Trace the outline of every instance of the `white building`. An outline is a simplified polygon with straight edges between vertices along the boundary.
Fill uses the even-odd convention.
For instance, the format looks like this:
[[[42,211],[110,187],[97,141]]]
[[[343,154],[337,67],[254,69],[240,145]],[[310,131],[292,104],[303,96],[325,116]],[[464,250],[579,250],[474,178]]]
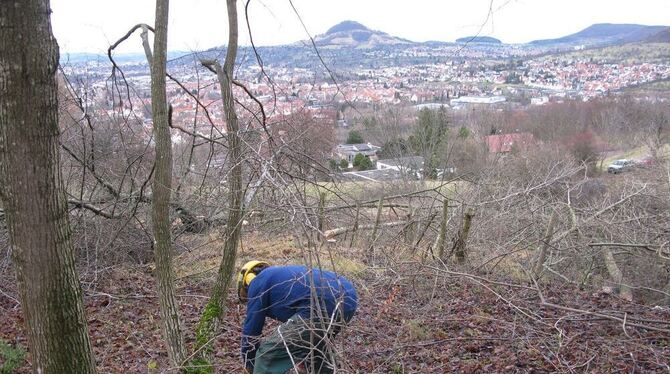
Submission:
[[[382,148],[369,143],[364,143],[360,144],[341,144],[337,146],[336,153],[341,159],[347,159],[350,168],[353,167],[353,163],[355,156],[359,153],[370,158],[371,161],[375,161],[377,158],[377,152]]]

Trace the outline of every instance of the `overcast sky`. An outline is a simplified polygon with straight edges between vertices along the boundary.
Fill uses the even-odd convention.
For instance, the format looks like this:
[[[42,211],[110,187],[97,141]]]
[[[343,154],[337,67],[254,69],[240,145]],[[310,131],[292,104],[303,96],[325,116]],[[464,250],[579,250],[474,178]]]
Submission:
[[[323,33],[333,25],[344,20],[355,20],[370,28],[415,41],[453,41],[457,38],[474,34],[481,28],[481,35],[494,36],[507,43],[523,43],[531,40],[558,37],[576,32],[595,23],[635,23],[651,25],[670,25],[670,0],[492,0],[402,0],[292,0],[310,33],[314,35]],[[102,52],[136,23],[153,24],[155,2],[151,0],[51,0],[53,29],[63,53],[82,52]],[[199,50],[225,44],[227,40],[227,20],[225,0],[170,0],[169,50]],[[288,0],[250,0],[249,13],[254,40],[257,45],[273,45],[291,43],[308,38]],[[240,12],[241,44],[250,44],[243,11],[244,1],[238,2]],[[138,35],[127,40],[121,52],[141,52],[141,46]]]

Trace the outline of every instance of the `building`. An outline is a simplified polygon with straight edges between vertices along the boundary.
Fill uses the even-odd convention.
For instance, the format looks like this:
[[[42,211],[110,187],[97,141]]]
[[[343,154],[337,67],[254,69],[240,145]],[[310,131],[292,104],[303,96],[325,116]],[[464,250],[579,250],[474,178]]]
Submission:
[[[465,108],[476,107],[492,107],[497,108],[501,106],[506,102],[506,98],[503,96],[463,96],[458,98],[450,100],[451,107],[455,110],[460,110]]]
[[[448,107],[448,105],[443,103],[424,103],[422,104],[418,104],[413,106],[415,110],[419,111],[423,109],[438,110],[444,107]]]
[[[378,159],[377,154],[381,147],[373,145],[370,143],[364,143],[360,144],[341,144],[337,146],[336,153],[339,158],[347,160],[350,168],[353,167],[353,163],[354,159],[357,154],[361,154],[370,158],[371,161],[375,161]]]
[[[531,98],[531,105],[537,105],[535,106],[543,105],[549,102],[549,97],[545,96],[540,96],[542,97],[537,97]]]
[[[457,106],[467,104],[496,104],[501,103],[506,101],[506,98],[503,96],[490,96],[486,97],[474,96],[464,96],[451,100],[450,103],[453,106]]]
[[[411,171],[416,172],[422,172],[424,165],[424,161],[423,157],[419,156],[412,156],[408,157],[401,157],[389,159],[379,160],[377,162],[377,170],[385,170],[389,169],[403,172],[407,172]]]

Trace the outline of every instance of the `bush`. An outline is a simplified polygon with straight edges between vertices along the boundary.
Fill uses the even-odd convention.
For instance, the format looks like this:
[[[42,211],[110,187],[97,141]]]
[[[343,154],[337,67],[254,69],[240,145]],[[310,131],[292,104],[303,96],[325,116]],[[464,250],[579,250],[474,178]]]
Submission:
[[[362,171],[374,169],[374,164],[369,157],[366,156],[365,155],[359,164],[358,169]]]
[[[353,162],[353,167],[358,168],[365,157],[363,154],[359,153],[355,155]]]
[[[355,156],[353,163],[353,165],[356,169],[360,171],[369,170],[374,168],[374,164],[370,159],[369,157],[359,153]]]
[[[339,163],[339,166],[341,170],[347,170],[349,168],[349,164],[347,160],[345,159],[341,159]]]

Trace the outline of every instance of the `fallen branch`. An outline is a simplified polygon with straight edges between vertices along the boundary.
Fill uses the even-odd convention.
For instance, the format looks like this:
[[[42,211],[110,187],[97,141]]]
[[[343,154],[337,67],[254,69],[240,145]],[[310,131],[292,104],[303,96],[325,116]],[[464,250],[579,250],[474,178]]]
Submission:
[[[639,194],[647,188],[645,183],[640,189],[633,193],[625,196],[619,200],[603,208],[581,222],[582,225],[591,221],[595,219],[604,213],[614,208],[630,199],[635,196]],[[571,228],[564,231],[557,235],[552,242],[552,243],[557,242],[563,239],[575,231],[579,229],[580,225],[575,224]]]
[[[535,285],[535,291],[537,292],[540,299],[540,305],[546,307],[586,315],[595,316],[606,319],[622,323],[623,326],[627,325],[629,326],[670,334],[670,329],[666,329],[637,323],[631,323],[625,314],[625,318],[622,318],[603,313],[568,307],[548,302],[546,300],[535,278],[526,272],[526,273]]]
[[[123,216],[113,214],[105,211],[101,208],[95,206],[89,203],[83,201],[72,199],[68,199],[68,203],[76,208],[89,210],[95,214],[109,219],[116,219],[123,218]]]
[[[353,231],[360,230],[371,230],[375,228],[375,224],[369,224],[365,225],[359,225],[358,227],[354,226],[348,227],[341,227],[324,231],[323,235],[325,239],[329,239],[342,234]],[[406,225],[409,221],[402,221],[395,221],[383,223],[379,223],[378,227],[392,227]]]
[[[651,244],[624,243],[606,243],[589,243],[588,246],[593,247],[610,247],[633,248],[637,248],[644,249],[651,252],[658,254],[661,258],[666,258],[670,257],[670,252],[661,251],[662,246]]]

